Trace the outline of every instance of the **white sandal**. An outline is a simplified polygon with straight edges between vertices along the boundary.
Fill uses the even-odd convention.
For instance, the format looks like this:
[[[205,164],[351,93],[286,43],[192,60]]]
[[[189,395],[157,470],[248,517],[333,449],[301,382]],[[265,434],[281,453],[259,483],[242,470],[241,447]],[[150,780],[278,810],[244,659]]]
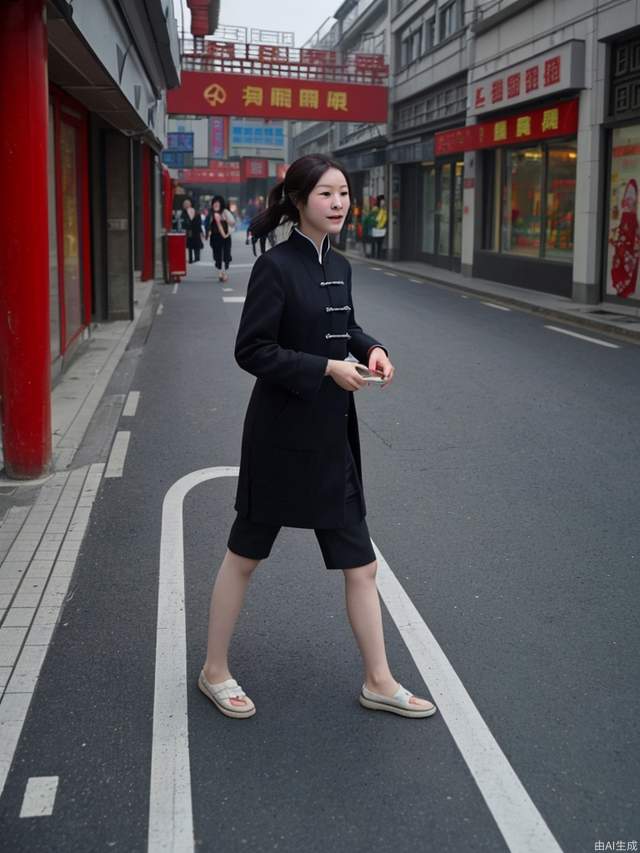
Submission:
[[[219,710],[227,716],[237,718],[244,718],[252,716],[257,712],[254,704],[234,678],[230,678],[222,682],[215,684],[210,684],[206,679],[202,670],[198,679],[198,687],[207,697],[211,699]],[[248,700],[250,707],[242,709],[228,701],[232,698],[243,698],[244,696]]]
[[[360,704],[370,709],[387,711],[408,717],[425,717],[433,715],[438,708],[431,702],[428,707],[413,705],[409,701],[413,694],[401,685],[392,697],[376,693],[370,690],[363,684],[361,693],[359,697]]]

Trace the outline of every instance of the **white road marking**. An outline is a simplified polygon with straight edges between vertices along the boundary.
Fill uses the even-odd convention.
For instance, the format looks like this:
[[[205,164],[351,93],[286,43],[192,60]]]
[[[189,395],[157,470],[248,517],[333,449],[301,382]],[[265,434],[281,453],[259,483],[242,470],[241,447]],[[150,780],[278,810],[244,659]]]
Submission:
[[[160,303],[158,306],[157,311],[157,315],[161,315],[163,313],[164,307],[163,303]]]
[[[465,295],[461,295],[461,298],[464,299],[469,299],[469,296]]]
[[[128,395],[126,403],[122,412],[123,416],[135,416],[140,396],[140,391],[131,391]]]
[[[160,553],[154,699],[150,791],[148,853],[186,853],[194,850],[187,707],[186,644],[184,578],[183,502],[190,490],[201,483],[217,477],[238,477],[238,467],[215,467],[193,472],[181,478],[168,491],[163,501]]]
[[[412,282],[417,283],[424,283],[422,282],[424,281],[413,278],[408,279]]]
[[[175,295],[178,291],[179,281],[174,284],[173,292]]]
[[[245,301],[245,297],[222,297],[223,301],[223,302],[232,303],[242,303]]]
[[[233,288],[223,288],[221,289],[225,292],[232,292],[233,290]]]
[[[24,818],[24,817],[47,816],[52,814],[59,778],[58,776],[44,776],[42,777],[30,777],[27,782],[20,812],[19,817]]]
[[[497,304],[489,302],[483,301],[482,300],[482,304],[496,309],[509,312],[511,309],[507,307]]]
[[[447,657],[376,545],[373,543],[378,563],[377,584],[382,598],[432,696],[494,819],[504,838],[511,853],[561,853],[560,847],[485,723]]]
[[[104,476],[106,478],[118,478],[123,476],[123,471],[129,442],[131,434],[130,431],[118,431],[114,440]]]
[[[380,271],[383,269],[378,267],[372,266],[370,266],[371,270],[376,271]]]
[[[397,274],[396,274],[389,272],[388,272],[383,273],[387,276],[393,277],[397,277]]]
[[[253,263],[242,263],[238,264],[234,263],[231,268],[233,270],[241,268],[249,268],[253,267]],[[201,261],[197,263],[201,266],[212,267],[215,265],[213,261]]]
[[[220,467],[197,470],[181,478],[169,490],[163,500],[160,555],[149,818],[148,853],[190,853],[194,850],[189,745],[188,741],[183,508],[185,497],[193,487],[211,479],[238,475],[238,467]],[[378,562],[377,584],[381,596],[405,643],[509,848],[512,853],[562,853],[561,849],[495,740],[449,661],[376,545],[372,542]]]
[[[621,348],[618,345],[586,336],[581,334],[557,327],[545,324],[545,328],[580,339],[603,346],[611,348]]]

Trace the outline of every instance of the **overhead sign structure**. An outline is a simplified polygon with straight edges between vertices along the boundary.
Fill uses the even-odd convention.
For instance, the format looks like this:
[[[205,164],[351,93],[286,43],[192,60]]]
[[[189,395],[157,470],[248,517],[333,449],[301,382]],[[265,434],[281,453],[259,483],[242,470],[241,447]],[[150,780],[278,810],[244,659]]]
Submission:
[[[387,87],[382,85],[353,84],[281,77],[270,77],[254,75],[182,71],[181,86],[167,92],[167,110],[170,114],[187,115],[248,116],[317,121],[338,121],[384,123],[387,119]]]

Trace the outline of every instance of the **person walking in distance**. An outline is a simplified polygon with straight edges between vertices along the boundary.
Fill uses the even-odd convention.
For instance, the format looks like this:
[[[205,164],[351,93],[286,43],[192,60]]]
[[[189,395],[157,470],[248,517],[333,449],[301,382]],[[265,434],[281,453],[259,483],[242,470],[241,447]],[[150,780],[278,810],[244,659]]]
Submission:
[[[395,373],[386,348],[357,324],[353,304],[351,267],[346,259],[331,249],[329,237],[340,232],[349,209],[350,183],[343,166],[323,155],[307,155],[295,161],[269,195],[267,208],[251,222],[252,235],[261,237],[287,221],[294,224],[289,237],[258,257],[251,272],[234,348],[236,363],[256,378],[244,420],[239,474],[234,506],[237,513],[228,537],[227,548],[212,590],[206,657],[197,680],[198,687],[225,716],[244,719],[256,713],[256,706],[228,669],[228,648],[248,583],[260,561],[268,557],[281,526],[313,529],[327,569],[344,573],[347,614],[363,659],[365,679],[358,698],[363,707],[414,717],[428,717],[436,712],[435,704],[413,695],[393,678],[386,657],[380,604],[376,583],[377,562],[367,527],[355,394],[367,385],[353,361],[346,361],[348,351],[389,385]]]
[[[183,228],[186,233],[186,243],[188,251],[188,262],[191,263],[200,261],[200,252],[203,247],[202,238],[203,229],[201,216],[198,211],[194,208],[190,199],[185,199],[183,206],[182,220]]]
[[[219,281],[228,281],[228,271],[231,260],[231,229],[229,221],[225,215],[226,203],[222,196],[216,195],[212,199],[207,225],[207,239],[209,239],[212,250],[215,265],[219,272]],[[221,269],[224,262],[224,270]]]
[[[382,248],[386,234],[387,229],[388,213],[386,207],[385,195],[378,195],[376,199],[376,217],[371,232],[372,238],[373,258],[381,259],[382,255]]]

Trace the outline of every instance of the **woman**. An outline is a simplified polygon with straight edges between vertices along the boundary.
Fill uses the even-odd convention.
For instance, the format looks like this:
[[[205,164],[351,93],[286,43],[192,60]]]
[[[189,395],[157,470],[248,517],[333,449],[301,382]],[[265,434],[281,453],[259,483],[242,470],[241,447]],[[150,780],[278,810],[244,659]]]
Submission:
[[[182,221],[183,229],[186,233],[186,242],[188,250],[188,262],[191,263],[200,261],[200,252],[203,247],[201,236],[203,232],[202,221],[200,214],[194,208],[190,199],[186,199],[183,203]]]
[[[219,281],[227,281],[229,265],[231,261],[231,229],[228,220],[225,215],[226,205],[224,198],[219,195],[212,197],[206,236],[210,242],[216,267],[219,271]],[[221,270],[224,260],[224,271]]]
[[[373,250],[372,254],[373,258],[381,259],[382,255],[382,247],[386,234],[388,215],[384,195],[378,195],[376,199],[376,217],[371,231],[372,237]]]
[[[614,248],[611,266],[611,282],[619,297],[627,298],[634,294],[636,288],[640,253],[640,236],[637,213],[637,206],[638,188],[635,179],[630,179],[626,186],[621,206],[622,212],[619,225],[613,229],[609,242]]]
[[[289,219],[294,225],[290,237],[257,258],[250,277],[235,345],[236,362],[256,378],[243,427],[241,461],[235,504],[237,515],[230,532],[227,550],[213,588],[206,659],[198,679],[198,687],[227,717],[246,718],[256,713],[254,704],[228,670],[228,646],[252,571],[268,556],[281,525],[314,529],[327,569],[344,571],[348,616],[364,660],[365,680],[358,700],[366,707],[419,718],[436,712],[434,704],[413,696],[392,678],[386,657],[379,599],[375,580],[377,565],[367,527],[354,393],[366,385],[352,361],[345,361],[348,350],[389,384],[395,372],[385,349],[356,323],[351,292],[351,269],[347,260],[330,248],[329,235],[339,233],[349,207],[349,180],[341,166],[323,155],[308,155],[294,162],[269,196],[269,206],[250,223],[253,235],[264,236]]]

